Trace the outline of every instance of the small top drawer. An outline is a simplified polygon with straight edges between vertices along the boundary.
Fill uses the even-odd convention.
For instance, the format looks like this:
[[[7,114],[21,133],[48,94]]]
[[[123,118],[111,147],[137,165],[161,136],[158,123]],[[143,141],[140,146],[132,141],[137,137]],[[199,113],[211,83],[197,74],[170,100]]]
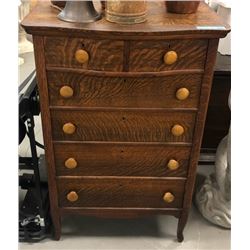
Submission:
[[[205,64],[206,53],[207,47],[207,40],[200,40],[189,39],[185,40],[175,40],[153,41],[132,41],[130,44],[129,70],[133,72],[152,72],[173,70],[194,69],[203,69]]]
[[[44,40],[46,66],[64,67],[106,71],[122,71],[123,67],[123,48],[124,42],[122,41],[100,40],[77,38],[51,37],[45,37]]]

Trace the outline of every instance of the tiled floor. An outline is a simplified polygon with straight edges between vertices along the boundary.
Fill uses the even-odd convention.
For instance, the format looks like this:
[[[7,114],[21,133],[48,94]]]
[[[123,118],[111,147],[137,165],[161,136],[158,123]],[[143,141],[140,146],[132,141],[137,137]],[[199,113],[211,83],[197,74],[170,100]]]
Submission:
[[[102,219],[90,217],[71,216],[63,219],[62,228],[62,236],[60,241],[55,241],[52,239],[48,238],[38,243],[19,243],[20,250],[54,250],[52,249],[69,250],[120,250],[169,250],[173,249],[192,250],[204,249],[215,250],[226,250],[230,249],[230,230],[226,230],[218,227],[206,221],[199,213],[194,206],[191,211],[187,225],[184,232],[184,243],[178,243],[176,240],[177,219],[171,216],[159,216],[129,220],[122,220]],[[20,78],[23,79],[25,72],[32,70],[32,54],[24,56],[28,67],[22,66],[20,72]],[[40,122],[40,118],[37,116],[35,128],[38,142],[42,142],[42,134]],[[20,153],[22,156],[29,155],[28,141],[27,137],[20,148]],[[199,166],[199,173],[203,175],[209,174],[214,169],[210,166]],[[39,154],[43,151],[40,149]]]

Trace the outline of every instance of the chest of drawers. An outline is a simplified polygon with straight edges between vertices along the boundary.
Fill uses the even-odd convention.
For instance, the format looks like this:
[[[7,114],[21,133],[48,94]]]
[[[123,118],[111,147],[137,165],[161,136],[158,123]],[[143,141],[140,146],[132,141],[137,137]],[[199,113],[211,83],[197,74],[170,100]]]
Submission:
[[[24,29],[33,36],[37,74],[41,104],[41,111],[48,173],[51,213],[55,231],[55,238],[59,240],[61,233],[61,217],[65,214],[79,213],[85,215],[121,218],[159,214],[173,215],[178,218],[177,237],[179,241],[183,241],[183,230],[186,223],[191,202],[201,141],[211,86],[212,76],[219,38],[225,36],[230,30],[206,4],[201,4],[197,13],[190,15],[177,15],[167,13],[163,2],[149,2],[147,23],[125,26],[109,23],[103,19],[91,24],[82,25],[63,22],[57,19],[58,12],[45,3],[39,4],[23,22]]]

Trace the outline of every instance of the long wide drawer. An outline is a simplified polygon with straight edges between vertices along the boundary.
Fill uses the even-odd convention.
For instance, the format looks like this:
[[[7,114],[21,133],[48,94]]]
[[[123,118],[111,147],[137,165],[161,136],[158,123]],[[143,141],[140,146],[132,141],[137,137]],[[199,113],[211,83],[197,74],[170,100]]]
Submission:
[[[93,110],[69,110],[51,109],[52,119],[53,140],[98,141],[109,141],[132,142],[192,142],[193,129],[194,127],[196,114],[195,112],[185,111],[177,112],[165,110],[146,110],[142,111],[120,110],[111,110],[107,111]],[[176,126],[182,130],[182,134],[177,136],[173,134],[173,128]],[[66,131],[70,127],[69,132]]]
[[[188,168],[189,158],[191,148],[186,146],[180,146],[176,147],[168,145],[156,144],[110,143],[55,143],[54,148],[56,171],[56,175],[67,176],[137,176],[168,177],[172,176],[181,177],[186,177]]]
[[[48,80],[49,90],[50,105],[57,106],[72,106],[95,107],[125,107],[164,108],[197,108],[199,102],[200,86],[202,79],[202,75],[198,74],[176,75],[160,77],[111,77],[89,76],[78,73],[54,72],[48,72],[47,76]]]
[[[141,178],[103,178],[93,177],[89,178],[79,177],[74,178],[58,178],[57,183],[59,194],[59,207],[123,207],[154,208],[178,208],[182,207],[185,179],[179,179],[169,180],[163,179],[149,178],[145,179]],[[165,193],[171,194],[173,198],[171,202],[165,202],[164,197]]]

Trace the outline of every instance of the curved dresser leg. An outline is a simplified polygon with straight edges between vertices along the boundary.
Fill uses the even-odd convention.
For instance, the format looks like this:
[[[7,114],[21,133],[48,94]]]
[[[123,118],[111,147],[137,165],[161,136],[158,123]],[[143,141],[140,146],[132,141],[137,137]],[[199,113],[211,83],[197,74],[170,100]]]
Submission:
[[[183,231],[185,226],[187,222],[188,214],[187,212],[182,212],[178,222],[177,233],[177,238],[178,242],[182,242],[184,240]]]

